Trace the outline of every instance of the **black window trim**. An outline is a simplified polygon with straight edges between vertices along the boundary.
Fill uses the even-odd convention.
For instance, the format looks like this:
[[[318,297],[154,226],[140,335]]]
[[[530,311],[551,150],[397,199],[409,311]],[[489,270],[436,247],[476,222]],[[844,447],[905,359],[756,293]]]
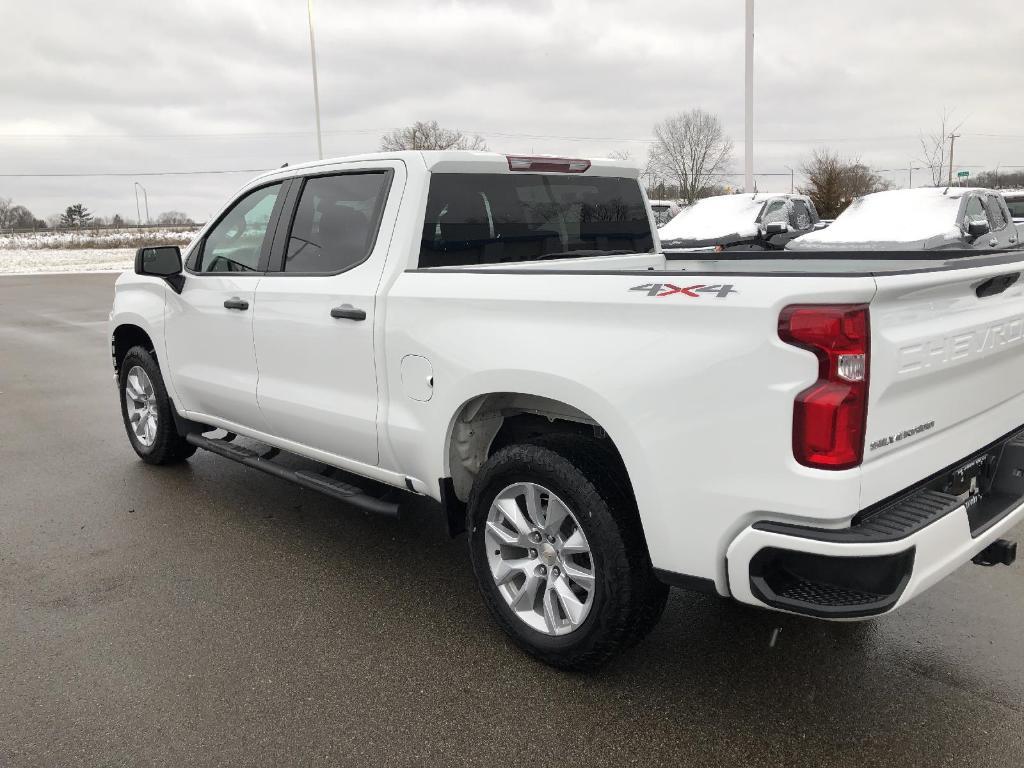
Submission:
[[[289,201],[290,208],[282,216],[282,221],[288,221],[288,226],[281,230],[284,236],[279,240],[275,239],[269,263],[264,274],[268,277],[328,277],[342,274],[359,266],[368,260],[376,248],[384,212],[387,206],[396,169],[389,167],[384,168],[362,168],[347,170],[333,170],[293,177],[295,193]],[[284,268],[288,245],[303,192],[309,180],[318,178],[370,174],[384,176],[383,192],[371,223],[373,230],[373,237],[362,259],[334,272],[288,272]]]
[[[266,273],[273,243],[280,217],[282,208],[293,178],[288,177],[275,179],[262,184],[246,189],[234,198],[212,225],[207,228],[205,234],[190,248],[182,270],[193,277],[220,276],[228,275],[239,276],[260,276]],[[267,231],[269,238],[265,235],[256,269],[248,272],[201,272],[202,258],[208,236],[233,210],[241,201],[253,193],[277,185],[281,186],[268,222]]]

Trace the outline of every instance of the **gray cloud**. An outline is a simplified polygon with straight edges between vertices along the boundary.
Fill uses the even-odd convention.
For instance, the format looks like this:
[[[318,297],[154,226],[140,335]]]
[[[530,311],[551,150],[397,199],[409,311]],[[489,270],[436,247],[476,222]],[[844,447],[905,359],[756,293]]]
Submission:
[[[742,2],[724,2],[442,2],[316,2],[325,148],[332,155],[372,150],[384,130],[423,118],[484,133],[493,149],[593,156],[624,148],[642,160],[652,124],[669,113],[697,105],[719,114],[737,145],[736,167],[741,164],[743,116]],[[0,72],[0,164],[2,174],[267,168],[311,159],[315,150],[305,6],[260,0],[153,4],[117,0],[96,5],[41,0],[5,13],[5,66]],[[879,168],[903,168],[920,155],[916,137],[948,106],[964,124],[957,159],[971,166],[1024,165],[1024,100],[1020,96],[1024,17],[1011,0],[989,0],[984,13],[968,12],[960,0],[864,1],[857,4],[758,0],[756,56],[756,169],[783,173],[823,142]],[[0,196],[15,198],[43,217],[79,200],[100,214],[134,214],[133,177],[0,178]],[[242,175],[137,177],[149,190],[151,212],[179,208],[204,219],[247,177]],[[788,186],[788,178],[762,178],[762,189]]]

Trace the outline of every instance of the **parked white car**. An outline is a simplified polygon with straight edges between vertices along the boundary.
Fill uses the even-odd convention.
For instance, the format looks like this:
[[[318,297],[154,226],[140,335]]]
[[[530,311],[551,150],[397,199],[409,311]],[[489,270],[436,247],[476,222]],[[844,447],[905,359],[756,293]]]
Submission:
[[[1005,200],[1012,218],[1015,223],[1019,226],[1024,224],[1024,190],[1018,189],[1016,190],[1001,190],[999,191]]]
[[[779,250],[791,239],[811,231],[818,225],[819,219],[813,203],[808,196],[780,193],[741,194],[710,196],[686,207],[672,220],[658,229],[663,249],[670,253],[697,250],[711,251],[756,250]]]
[[[676,201],[668,200],[652,199],[649,203],[654,214],[656,226],[660,227],[670,221],[680,212],[682,208]]]
[[[1019,236],[1005,201],[998,192],[985,189],[942,187],[893,190],[866,195],[857,199],[826,229],[809,233],[789,242],[785,249],[793,251],[838,250],[899,250],[976,249],[986,251],[1019,247]]]
[[[436,499],[453,535],[468,529],[469,554],[486,606],[517,644],[549,664],[592,668],[649,631],[663,612],[669,584],[792,613],[834,619],[864,618],[892,611],[968,561],[1010,564],[1016,549],[1003,536],[1024,517],[1024,285],[1024,256],[951,254],[947,264],[894,258],[867,267],[857,259],[808,259],[804,265],[752,251],[742,263],[665,260],[634,168],[615,161],[520,157],[478,152],[403,152],[345,158],[281,169],[252,180],[201,232],[182,259],[177,246],[139,249],[134,270],[117,280],[110,326],[115,376],[128,440],[142,461],[157,465],[182,461],[201,448],[379,514],[395,515],[403,492]],[[381,560],[381,570],[414,567]]]

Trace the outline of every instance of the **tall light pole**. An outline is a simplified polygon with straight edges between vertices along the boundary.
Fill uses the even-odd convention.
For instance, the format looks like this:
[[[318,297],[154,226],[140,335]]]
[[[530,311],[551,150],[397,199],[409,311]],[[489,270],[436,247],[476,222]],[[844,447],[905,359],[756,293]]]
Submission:
[[[752,192],[754,188],[753,173],[753,55],[754,33],[754,0],[746,0],[745,47],[745,191]]]
[[[790,192],[791,194],[795,192],[795,172],[793,168],[787,165],[783,166],[790,171],[791,181],[791,188]]]
[[[141,216],[139,206],[138,190],[142,188],[145,203],[146,217],[146,224],[150,222],[150,217],[148,205],[148,194],[145,188],[137,181],[134,182],[134,186],[137,208],[137,217],[141,225]]]
[[[315,116],[317,143],[318,159],[323,159],[323,155],[321,131],[319,95],[318,90],[318,77],[312,6],[312,0],[307,0],[307,9],[310,37],[310,44],[312,68],[312,77],[314,97]]]
[[[953,157],[955,140],[961,136],[953,131],[948,137],[950,140],[949,173],[947,186],[952,186],[953,172]]]

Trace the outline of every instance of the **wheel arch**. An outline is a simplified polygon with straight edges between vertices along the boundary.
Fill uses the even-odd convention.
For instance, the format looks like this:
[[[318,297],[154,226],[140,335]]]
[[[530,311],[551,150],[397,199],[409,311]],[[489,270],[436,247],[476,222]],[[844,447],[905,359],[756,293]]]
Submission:
[[[467,501],[474,480],[484,462],[502,447],[543,435],[554,434],[577,434],[590,436],[606,442],[609,451],[621,466],[626,481],[630,483],[630,476],[621,449],[610,430],[587,411],[560,399],[531,393],[503,391],[479,394],[462,402],[450,419],[444,446],[444,464],[450,483],[450,492],[460,504]]]
[[[138,324],[131,322],[124,322],[116,326],[111,336],[111,352],[115,374],[120,372],[121,363],[129,350],[135,346],[141,346],[148,350],[159,362],[159,356],[151,337],[147,331]]]

